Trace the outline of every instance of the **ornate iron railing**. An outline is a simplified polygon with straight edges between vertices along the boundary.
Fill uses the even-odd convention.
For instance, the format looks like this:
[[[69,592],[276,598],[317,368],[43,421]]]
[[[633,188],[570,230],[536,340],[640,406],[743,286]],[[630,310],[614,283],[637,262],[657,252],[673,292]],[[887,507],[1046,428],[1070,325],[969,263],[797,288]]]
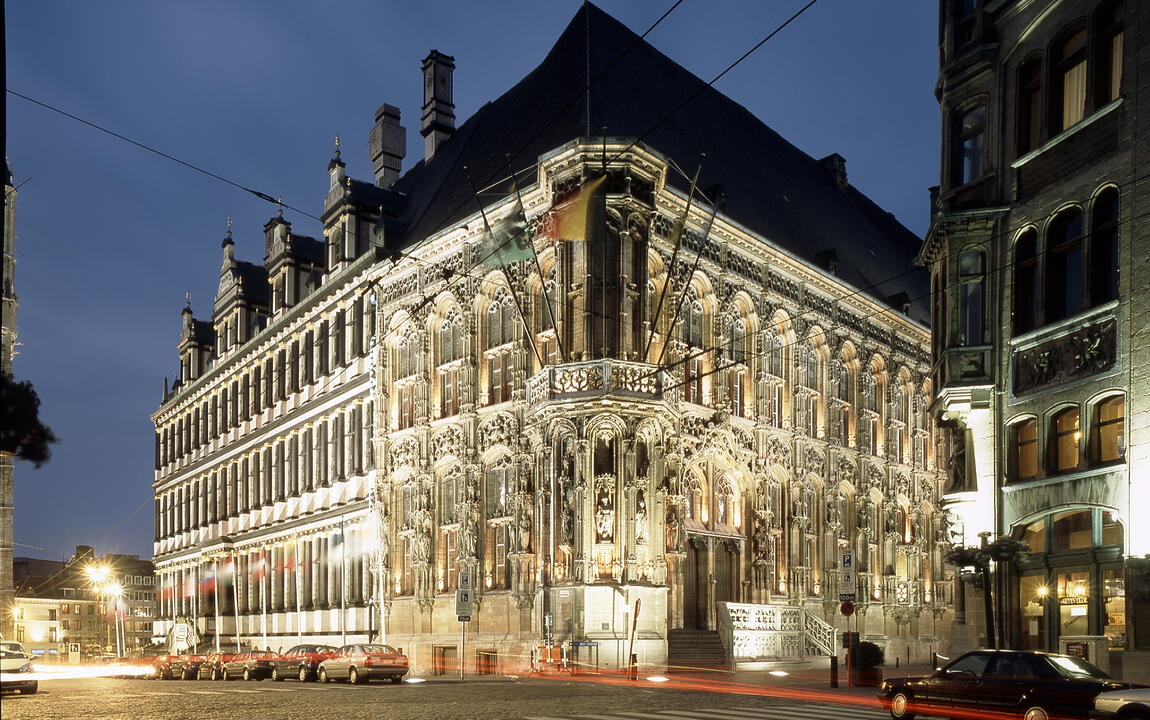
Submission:
[[[662,397],[663,373],[657,366],[644,363],[609,359],[550,365],[527,381],[527,400],[530,407],[546,401],[613,395],[656,400]]]
[[[784,605],[767,605],[719,602],[717,606],[720,635],[729,658],[733,663],[766,659],[802,659],[814,656],[830,656],[836,654],[837,629],[803,607]]]

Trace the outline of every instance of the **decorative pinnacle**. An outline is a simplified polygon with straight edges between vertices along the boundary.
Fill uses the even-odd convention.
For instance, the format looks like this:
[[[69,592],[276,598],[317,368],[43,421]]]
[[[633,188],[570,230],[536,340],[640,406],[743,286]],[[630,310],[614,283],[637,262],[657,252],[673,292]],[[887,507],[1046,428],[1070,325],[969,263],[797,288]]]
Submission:
[[[190,291],[186,291],[185,295],[186,301],[186,308],[190,309]]]
[[[283,207],[283,203],[282,196],[277,198],[277,204],[278,208],[277,213],[277,217],[282,218],[283,215],[282,211]]]
[[[226,236],[229,240],[231,237],[232,218],[229,214],[226,218]]]
[[[336,159],[340,159],[340,151],[341,143],[340,136],[337,134],[335,137],[335,150],[334,155]]]

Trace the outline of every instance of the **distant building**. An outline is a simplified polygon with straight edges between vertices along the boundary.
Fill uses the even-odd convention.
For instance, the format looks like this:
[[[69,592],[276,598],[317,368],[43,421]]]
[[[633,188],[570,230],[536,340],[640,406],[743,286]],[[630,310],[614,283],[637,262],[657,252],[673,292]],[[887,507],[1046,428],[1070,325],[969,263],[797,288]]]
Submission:
[[[1084,650],[1095,663],[1131,678],[1150,675],[1150,390],[1150,234],[1141,216],[1150,196],[1145,177],[1150,127],[1138,108],[1150,101],[1150,86],[1138,70],[1150,62],[1150,16],[1143,3],[1108,0],[1019,1],[943,0],[940,4],[940,72],[937,93],[942,111],[942,172],[934,221],[919,258],[933,274],[935,412],[962,438],[952,459],[943,504],[952,515],[956,544],[974,547],[1003,538],[1025,542],[1030,552],[992,562],[995,637],[988,636],[982,589],[972,584],[961,594],[955,645],[999,645],[1050,650]]]
[[[85,655],[127,653],[152,643],[155,601],[155,586],[152,563],[135,555],[112,554],[96,557],[91,547],[78,545],[75,555],[68,561],[55,561],[23,557],[14,558],[14,576],[16,587],[13,638],[22,643],[36,656],[66,661],[69,645],[76,645]]]
[[[13,375],[13,365],[17,336],[17,318],[18,300],[15,288],[15,228],[14,220],[17,191],[12,182],[12,173],[6,164],[4,186],[2,280],[0,296],[0,373],[10,379]],[[14,541],[14,456],[0,451],[0,637],[9,637],[14,630],[13,613],[15,596],[12,572]]]
[[[423,61],[425,157],[401,174],[406,139],[398,108],[382,105],[370,137],[375,182],[349,178],[338,148],[329,165],[322,240],[300,235],[278,215],[265,224],[263,264],[240,261],[229,229],[211,321],[183,309],[179,378],[156,409],[155,560],[161,588],[161,630],[191,618],[200,634],[274,648],[307,639],[339,643],[382,637],[406,650],[423,671],[444,671],[460,658],[460,614],[467,615],[468,672],[523,667],[539,642],[598,644],[598,660],[613,667],[626,661],[622,640],[636,626],[635,653],[643,664],[673,663],[691,643],[729,629],[741,644],[724,648],[734,658],[833,653],[841,592],[858,600],[853,626],[897,657],[923,661],[947,642],[951,586],[942,561],[946,535],[937,506],[944,446],[931,421],[925,274],[911,265],[921,241],[849,184],[841,156],[813,160],[592,5],[584,5],[541,65],[456,129],[450,57],[434,51]],[[743,636],[786,614],[793,631]],[[535,251],[506,257],[525,224]],[[705,150],[706,159],[695,195],[688,176]],[[469,589],[475,602],[457,607],[455,591]],[[581,89],[629,48],[587,93]],[[849,574],[839,565],[845,550],[855,558]],[[692,92],[699,96],[659,123]]]

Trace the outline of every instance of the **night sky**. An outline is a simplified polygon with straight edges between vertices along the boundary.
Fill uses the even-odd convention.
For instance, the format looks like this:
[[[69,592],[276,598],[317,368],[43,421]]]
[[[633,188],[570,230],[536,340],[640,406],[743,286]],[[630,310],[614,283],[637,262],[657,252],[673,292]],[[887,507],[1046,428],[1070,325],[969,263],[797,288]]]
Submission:
[[[141,0],[94,2],[27,0],[6,3],[7,88],[319,216],[335,137],[340,134],[349,176],[373,179],[367,144],[376,108],[384,102],[400,107],[409,140],[405,171],[421,158],[422,60],[433,47],[455,58],[454,95],[457,126],[536,67],[577,11],[582,0],[468,2]],[[231,215],[238,259],[263,261],[263,226],[277,208],[246,192],[8,93],[6,154],[19,192],[16,208],[19,344],[15,378],[32,381],[41,399],[41,417],[62,440],[42,468],[16,463],[15,555],[57,559],[70,556],[76,544],[152,557],[153,425],[164,382],[178,374],[177,345],[186,292],[198,319],[209,319],[218,279],[227,217]],[[922,237],[929,224],[928,188],[938,183],[937,3],[932,0],[821,0],[715,85],[814,159],[836,152],[845,157],[850,182]],[[685,0],[647,37],[648,42],[707,82],[805,4],[805,0]],[[599,6],[641,35],[673,4],[673,0],[600,0]],[[296,233],[322,237],[318,221],[285,209]]]

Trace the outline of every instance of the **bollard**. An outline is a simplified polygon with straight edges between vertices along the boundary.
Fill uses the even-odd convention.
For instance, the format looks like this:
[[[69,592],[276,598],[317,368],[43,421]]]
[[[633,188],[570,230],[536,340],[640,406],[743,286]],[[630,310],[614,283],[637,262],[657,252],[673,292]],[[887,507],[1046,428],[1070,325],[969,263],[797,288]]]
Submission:
[[[838,673],[838,656],[830,656],[830,688],[839,688]]]
[[[899,659],[897,656],[895,659],[895,668],[898,669],[899,667]]]
[[[638,668],[638,658],[637,654],[631,654],[630,661],[630,667],[628,671],[628,680],[637,680]]]

